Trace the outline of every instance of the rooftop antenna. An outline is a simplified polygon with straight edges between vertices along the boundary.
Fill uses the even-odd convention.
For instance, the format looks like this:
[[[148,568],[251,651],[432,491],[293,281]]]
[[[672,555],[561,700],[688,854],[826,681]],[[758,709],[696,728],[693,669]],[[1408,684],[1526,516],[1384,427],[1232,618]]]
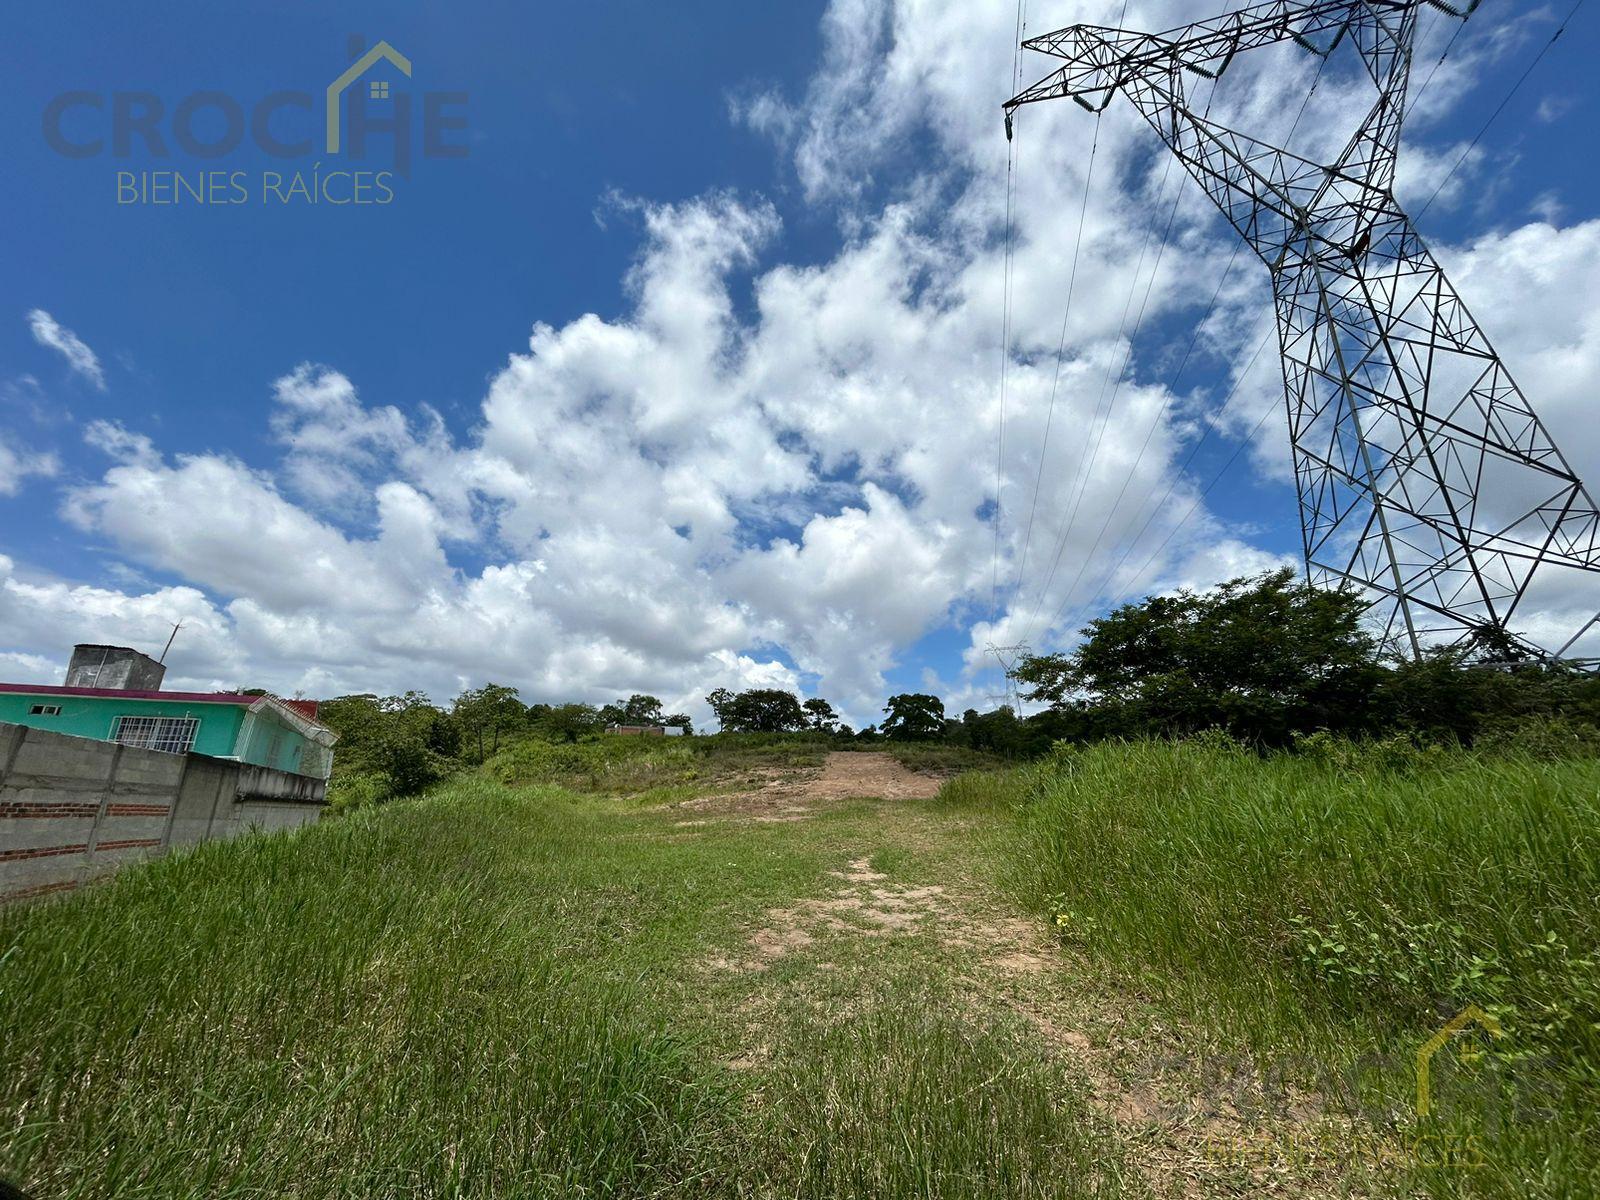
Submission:
[[[181,620],[173,625],[172,631],[160,656],[156,662],[164,664],[164,660],[174,641],[178,632],[183,626]]]

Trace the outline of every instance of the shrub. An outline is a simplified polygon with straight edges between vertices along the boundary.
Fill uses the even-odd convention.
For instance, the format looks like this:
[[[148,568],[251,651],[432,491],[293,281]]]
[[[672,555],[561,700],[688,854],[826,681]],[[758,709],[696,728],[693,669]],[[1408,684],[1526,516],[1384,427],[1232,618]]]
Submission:
[[[328,782],[327,799],[330,811],[336,814],[352,811],[385,801],[390,798],[391,792],[387,781],[383,776],[372,773],[357,773],[333,778]]]

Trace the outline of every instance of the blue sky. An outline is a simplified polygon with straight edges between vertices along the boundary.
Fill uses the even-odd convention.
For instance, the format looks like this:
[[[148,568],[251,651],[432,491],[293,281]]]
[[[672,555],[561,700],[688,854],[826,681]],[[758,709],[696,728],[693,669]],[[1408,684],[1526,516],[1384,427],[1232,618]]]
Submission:
[[[11,8],[0,48],[5,250],[0,305],[0,675],[52,679],[73,640],[158,644],[181,616],[174,675],[198,686],[254,684],[308,694],[421,686],[440,696],[493,677],[539,700],[653,691],[680,707],[718,685],[780,684],[831,697],[864,722],[889,690],[934,688],[960,708],[996,689],[981,652],[988,637],[1055,646],[1071,632],[1026,619],[1033,608],[1089,615],[1123,595],[1268,567],[1298,549],[1298,522],[1276,419],[1182,527],[1175,524],[1273,398],[1276,362],[1261,361],[1128,562],[1174,534],[1147,574],[1085,592],[1117,560],[1243,367],[1268,310],[1262,269],[1242,255],[1181,379],[1171,378],[1233,247],[1195,187],[1166,166],[1154,138],[1126,110],[1107,113],[1071,333],[1024,579],[990,612],[1005,168],[997,105],[1011,89],[1013,6],[840,0],[824,5],[164,5],[159,12],[106,4]],[[1597,355],[1595,262],[1593,18],[1583,11],[1428,213],[1423,228],[1580,469],[1600,459],[1579,412]],[[192,92],[223,91],[246,107],[282,88],[317,95],[345,67],[351,34],[387,41],[413,61],[412,77],[376,67],[397,92],[466,92],[465,159],[416,159],[388,205],[263,204],[255,193],[262,170],[337,169],[329,155],[276,161],[247,146],[220,159],[57,155],[44,141],[40,114],[61,91],[154,92],[170,110]],[[1002,467],[1002,583],[1014,578],[1033,491],[1092,117],[1062,104],[1024,112],[1017,145],[1014,355]],[[1428,194],[1567,9],[1494,1],[1476,15],[1412,124],[1402,195]],[[117,204],[118,170],[242,171],[250,204]],[[1283,71],[1240,72],[1241,113],[1297,108],[1310,66],[1286,59]],[[1131,288],[1141,294],[1173,196],[1177,228],[1130,355],[1121,315]],[[1030,30],[1108,17],[1116,3],[1027,5]],[[1072,499],[1104,380],[1123,376],[1082,496]],[[1356,92],[1330,77],[1307,114],[1313,135],[1336,128]],[[1036,594],[1058,539],[1081,594]],[[1426,76],[1452,25],[1426,16],[1417,75]],[[1164,28],[1183,5],[1133,4],[1128,24]],[[106,133],[110,117],[79,108],[71,136]]]

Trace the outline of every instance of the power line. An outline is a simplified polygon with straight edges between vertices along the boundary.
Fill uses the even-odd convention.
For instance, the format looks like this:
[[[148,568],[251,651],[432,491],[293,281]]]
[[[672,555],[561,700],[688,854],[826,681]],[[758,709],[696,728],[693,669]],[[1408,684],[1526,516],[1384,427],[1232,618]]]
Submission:
[[[1089,425],[1090,430],[1099,429],[1092,451],[1087,448],[1079,454],[1079,464],[1075,472],[1074,499],[1057,542],[1050,569],[1043,584],[1037,592],[1027,627],[1030,632],[1056,575],[1084,492],[1088,475],[1092,469],[1109,417],[1109,410],[1106,402],[1113,365],[1109,362]],[[1153,227],[1146,229],[1139,257],[1130,280],[1130,289],[1119,324],[1118,341],[1127,336],[1127,324]],[[1158,203],[1163,199],[1172,163],[1169,158],[1158,192]],[[1122,361],[1125,367],[1131,348],[1131,341]]]
[[[1201,331],[1214,311],[1224,285],[1245,243],[1238,240],[1205,313],[1197,324],[1183,358],[1166,388],[1163,401],[1147,432],[1136,457],[1102,523],[1090,550],[1080,560],[1078,572],[1063,593],[1063,608],[1070,599],[1102,542],[1121,503],[1176,393],[1176,386],[1189,360]],[[1313,79],[1284,141],[1285,146],[1291,143],[1322,80],[1330,55],[1321,55]],[[1172,214],[1169,218],[1169,230],[1181,196],[1174,198]],[[1205,111],[1208,116],[1215,96],[1215,83]],[[1147,285],[1145,303],[1149,297],[1149,289]]]
[[[1277,397],[1273,397],[1247,436],[1240,441],[1228,459],[1201,491],[1184,514],[1138,570],[1130,582],[1137,582],[1158,558],[1175,535],[1197,511],[1201,503],[1226,474],[1236,460],[1252,442],[1271,415],[1277,403]]]
[[[1471,154],[1494,121],[1498,118],[1551,48],[1562,35],[1586,0],[1576,0],[1560,25],[1531,61],[1506,95],[1476,133],[1467,147],[1445,175],[1422,208],[1412,219],[1413,224],[1419,222],[1457,171]]]
[[[1424,397],[1436,368],[1447,379],[1468,338],[1482,339],[1407,216],[1386,189],[1317,189],[1303,206],[1281,198],[1303,175],[1261,174],[1251,153],[1261,142],[1210,138],[1171,80],[1186,51],[1226,65],[1238,50],[1292,38],[1306,46],[1318,32],[1351,39],[1378,88],[1379,102],[1327,172],[1350,168],[1392,179],[1419,0],[1408,0],[1393,21],[1370,5],[1297,3],[1264,6],[1162,34],[1107,38],[1105,31],[1076,25],[1041,40],[1068,63],[1006,103],[1007,111],[1041,100],[1072,98],[1092,109],[1124,90],[1162,132],[1170,148],[1205,184],[1225,216],[1272,270],[1307,561],[1312,584],[1355,583],[1389,611],[1387,641],[1398,642],[1397,619],[1414,655],[1433,633],[1454,632],[1463,645],[1522,642],[1507,626],[1541,566],[1600,573],[1600,512],[1487,344],[1497,408],[1424,428],[1424,414],[1412,411],[1421,445],[1373,443],[1363,426],[1364,409],[1410,406],[1410,387],[1384,388],[1380,368],[1386,360],[1396,378],[1415,366]],[[1557,485],[1557,496],[1502,527],[1486,530],[1460,515],[1457,496],[1475,509],[1485,463],[1493,456],[1529,479],[1533,495]],[[1585,0],[1577,0],[1434,190],[1426,212],[1571,23]],[[1135,575],[1141,579],[1271,416],[1269,407]],[[1424,277],[1423,290],[1402,321],[1382,283],[1394,271]],[[1343,331],[1370,328],[1377,341],[1352,370]],[[1500,546],[1514,530],[1540,553],[1508,563]],[[1336,450],[1318,458],[1326,434],[1314,421],[1331,411]],[[1357,540],[1354,553],[1323,556],[1317,547],[1341,545],[1346,532]],[[1265,347],[1266,339],[1234,383],[1229,402]],[[1294,220],[1277,221],[1278,201],[1293,205]],[[1395,514],[1409,522],[1398,542],[1390,528]],[[1151,59],[1152,39],[1165,49]]]
[[[1087,208],[1093,176],[1101,127],[1101,113],[1097,111],[1090,157],[1086,173],[1077,234],[1075,242],[1064,313],[1055,364],[1046,422],[1039,452],[1039,460],[1022,550],[1011,590],[1014,596],[1020,592],[1041,490],[1048,446],[1064,357],[1064,353],[1081,251]],[[1128,0],[1124,0],[1117,26],[1119,33],[1127,15]],[[1010,115],[1007,119],[1008,136],[1011,128]],[[1014,86],[1021,83],[1019,74],[1014,80]],[[1020,67],[1020,46],[1016,67]]]
[[[1008,141],[1005,230],[1002,278],[1002,317],[999,377],[993,527],[993,549],[991,579],[991,620],[998,613],[998,570],[1000,551],[1002,513],[1002,495],[1007,376],[1010,352],[1013,181],[1015,156],[1015,144]]]
[[[1121,366],[1116,369],[1116,386],[1112,388],[1113,366],[1109,361],[1090,428],[1099,421],[1093,444],[1086,457],[1080,456],[1076,493],[1060,536],[1050,571],[1038,593],[1026,628],[1030,636],[1059,566],[1087,489],[1120,387],[1147,309],[1149,297],[1174,223],[1181,191],[1181,186],[1165,227],[1137,318],[1130,334],[1127,323],[1153,227],[1147,227],[1139,258],[1130,281],[1130,289],[1119,326],[1119,339],[1125,335],[1127,339]],[[1164,200],[1173,159],[1168,156],[1158,191],[1158,205]],[[1108,387],[1110,391],[1109,403],[1106,398]]]
[[[1218,425],[1272,337],[1273,329],[1268,328],[1243,369],[1236,376],[1216,414],[1213,423],[1207,427],[1203,436],[1194,443],[1184,461],[1173,474],[1173,480],[1153,507],[1138,531],[1128,543],[1121,557],[1101,578],[1089,598],[1074,615],[1073,624],[1128,560],[1137,545],[1173,494],[1211,432]],[[1069,592],[1044,630],[1055,627],[1066,610],[1070,597]],[[1278,399],[1275,395],[1265,413],[1252,430],[1251,437],[1260,429]],[[1231,466],[1249,440],[1244,439],[1225,463],[1225,468]],[[1215,485],[1215,478],[1200,494],[1202,499]],[[1157,552],[1170,542],[1172,534],[1168,533]],[[1133,578],[1140,578],[1149,565],[1148,561]],[[1187,521],[1191,510],[1173,531]]]
[[[1120,388],[1132,359],[1133,347],[1147,310],[1149,298],[1175,221],[1181,190],[1181,185],[1163,232],[1156,257],[1132,331],[1126,332],[1127,306],[1123,315],[1123,328],[1126,338],[1122,361],[1115,371],[1115,385],[1112,386],[1113,369],[1109,361],[1101,390],[1102,399],[1096,407],[1099,424],[1085,464],[1079,470],[1075,496],[1062,530],[1052,569],[1038,596],[1027,627],[1030,636],[1039,611],[1042,607],[1072,533],[1089,487]],[[1130,291],[1129,306],[1137,289],[1137,278],[1145,255],[1142,249]],[[1166,183],[1174,158],[1168,156],[1159,195],[1164,198]],[[1104,399],[1109,388],[1109,400]]]
[[[1023,546],[1012,588],[1014,596],[1020,588],[1025,571],[1028,552],[1042,484],[1042,480],[1064,358],[1065,347],[1086,218],[1086,213],[1097,153],[1101,121],[1097,112],[1091,151],[1085,178],[1078,230],[1075,243],[1064,312],[1045,426],[1039,452],[1039,461]]]
[[[1206,425],[1200,437],[1194,444],[1175,474],[1174,479],[1149,513],[1119,559],[1104,574],[1074,617],[1074,623],[1125,564],[1138,544],[1175,490],[1184,473],[1215,430],[1220,427],[1220,421],[1213,421]],[[1161,419],[1170,406],[1171,400],[1176,391],[1176,384],[1190,359],[1199,336],[1216,305],[1222,289],[1244,244],[1240,241],[1235,246],[1205,314],[1196,325],[1184,355],[1168,386],[1168,396],[1149,431],[1122,490],[1102,526],[1101,537],[1097,537],[1095,545],[1097,549],[1110,522],[1111,517],[1131,481]],[[1459,23],[1427,76],[1412,95],[1409,107],[1414,107],[1430,87],[1441,66],[1447,59],[1466,27],[1465,21]],[[1584,0],[1577,0],[1560,27],[1555,32],[1508,95],[1497,108],[1484,127],[1485,130],[1500,113],[1543,55],[1560,36]],[[1318,67],[1311,86],[1301,104],[1284,144],[1291,142],[1321,81],[1329,56],[1320,56]],[[1216,413],[1219,418],[1225,413],[1244,378],[1249,374],[1270,338],[1272,330],[1268,330]],[[1199,500],[1169,532],[1155,552],[1140,569],[1130,582],[1136,582],[1165,547],[1169,544],[1176,533],[1193,514]],[[1054,626],[1064,611],[1079,580],[1075,580],[1064,594],[1062,604],[1045,630]],[[1228,459],[1225,468],[1236,462],[1246,440]],[[1265,415],[1256,423],[1254,430],[1258,432],[1271,412],[1270,405]],[[1200,494],[1202,499],[1214,486],[1218,480],[1214,479]],[[1079,572],[1080,576],[1095,553],[1091,550]],[[1457,163],[1457,168],[1471,151],[1471,146]],[[1472,145],[1482,136],[1484,130],[1480,130]]]
[[[1449,54],[1467,27],[1466,20],[1460,20],[1442,52],[1421,85],[1412,96],[1407,106],[1406,112],[1409,116],[1446,60]],[[1444,20],[1450,18],[1439,14],[1436,20]]]
[[[1147,228],[1141,247],[1139,262],[1130,281],[1130,290],[1128,300],[1125,305],[1119,328],[1119,333],[1126,328],[1128,310],[1131,306],[1134,293],[1137,287],[1138,274],[1148,247],[1150,229]],[[1038,609],[1059,566],[1061,555],[1065,547],[1066,535],[1065,530],[1061,540],[1058,544],[1056,553],[1044,587],[1040,591],[1035,603],[1033,613],[1030,617],[1030,626],[1037,613]],[[1124,0],[1117,24],[1117,32],[1120,33],[1125,22],[1129,5],[1128,0]],[[1164,172],[1159,194],[1164,196],[1167,174],[1170,170],[1170,159]],[[1096,405],[1096,416],[1099,415],[1100,407],[1105,395],[1106,382],[1103,382],[1099,400]],[[1016,580],[1015,587],[1019,596],[1022,582],[1020,570]],[[1041,448],[1039,476],[1042,477],[1044,462],[1044,456]],[[1100,126],[1099,117],[1097,113],[1096,132],[1096,143]],[[1063,346],[1066,327],[1066,321],[1064,317],[1063,328]],[[1057,371],[1059,375],[1060,362],[1058,357]],[[1036,486],[1035,501],[1036,506],[1038,493]],[[1082,462],[1083,458],[1081,454],[1078,461]],[[1085,196],[1085,205],[1087,201],[1087,190]],[[1102,424],[1102,438],[1104,428]],[[1054,397],[1052,395],[1052,406]]]
[[[1002,316],[996,448],[994,529],[991,577],[991,622],[998,616],[998,574],[1003,514],[1002,499],[1005,419],[1010,348],[1013,264],[1013,232],[1016,163],[1018,156],[1009,118],[1007,124],[1007,161],[1004,248],[1002,278]],[[1021,45],[1024,22],[1024,0],[1018,0],[1014,36],[1013,88],[1020,83]]]

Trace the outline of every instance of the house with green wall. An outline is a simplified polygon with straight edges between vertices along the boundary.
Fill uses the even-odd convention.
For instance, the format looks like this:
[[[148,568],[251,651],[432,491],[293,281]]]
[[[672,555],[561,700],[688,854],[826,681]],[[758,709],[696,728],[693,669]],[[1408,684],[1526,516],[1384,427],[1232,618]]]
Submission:
[[[0,684],[0,721],[76,736],[176,753],[193,752],[326,780],[331,772],[333,745],[338,735],[315,719],[315,701],[285,701],[273,696],[229,693],[200,693],[75,686]]]

